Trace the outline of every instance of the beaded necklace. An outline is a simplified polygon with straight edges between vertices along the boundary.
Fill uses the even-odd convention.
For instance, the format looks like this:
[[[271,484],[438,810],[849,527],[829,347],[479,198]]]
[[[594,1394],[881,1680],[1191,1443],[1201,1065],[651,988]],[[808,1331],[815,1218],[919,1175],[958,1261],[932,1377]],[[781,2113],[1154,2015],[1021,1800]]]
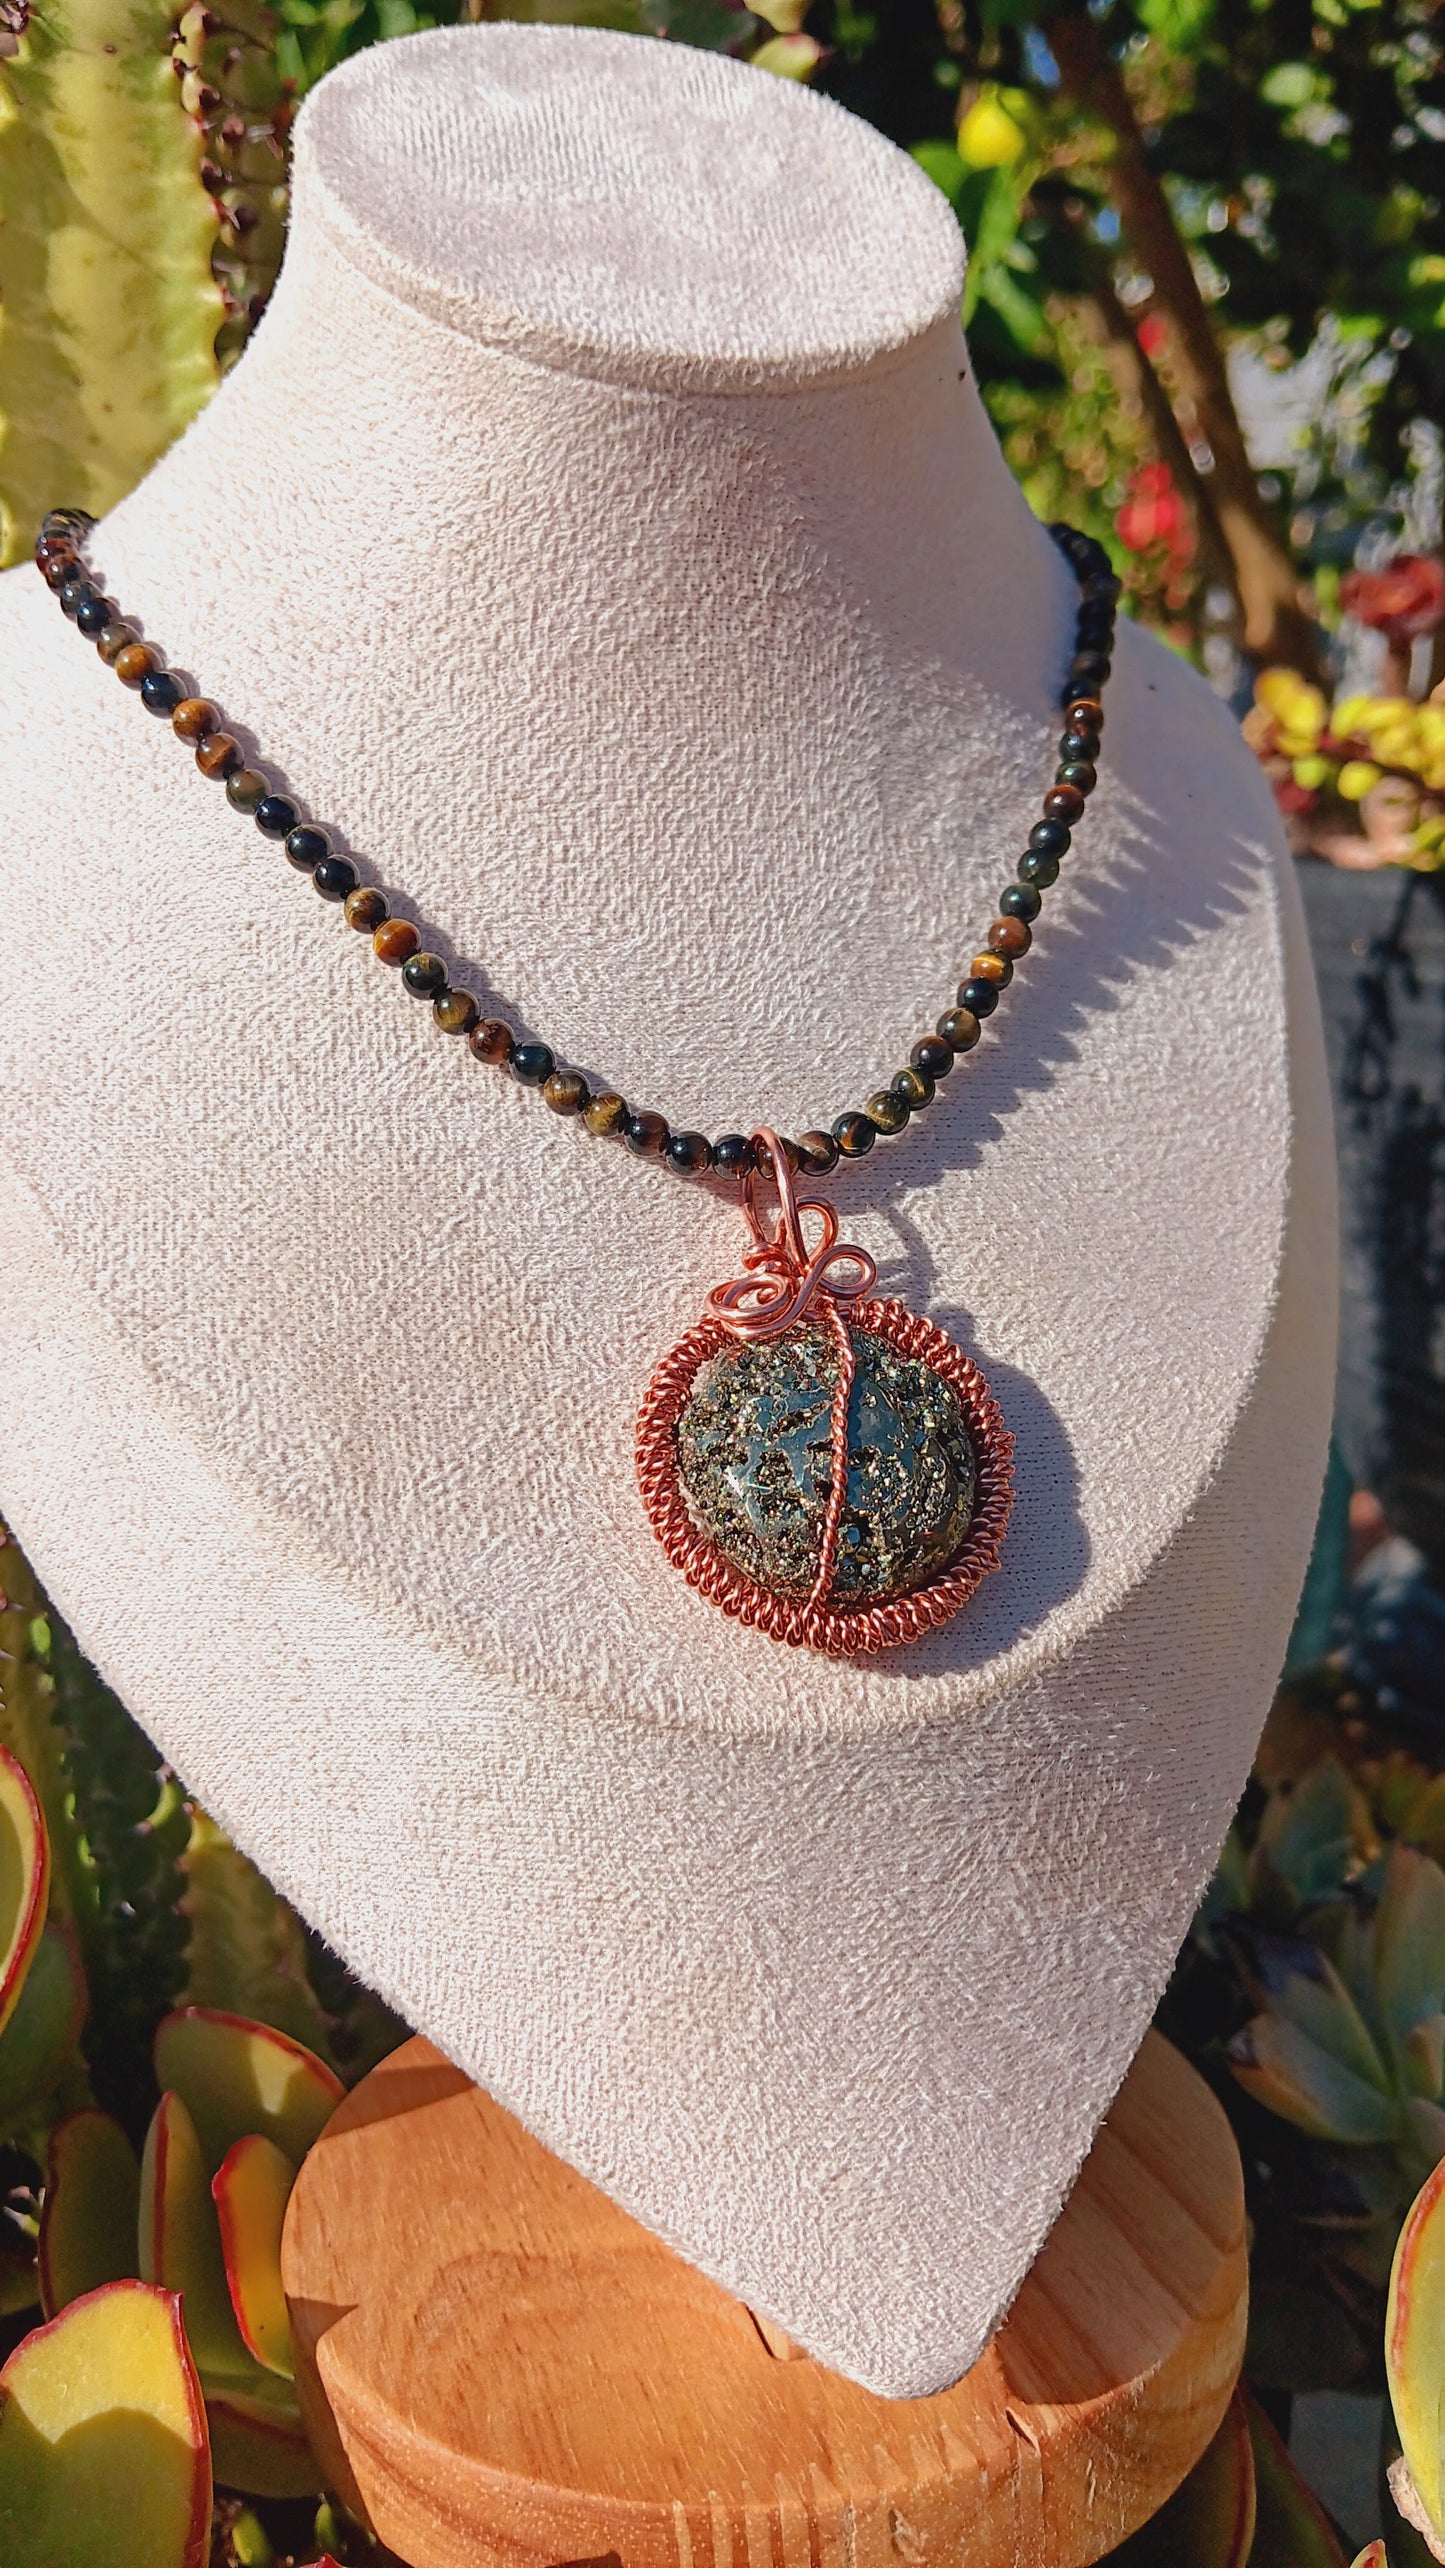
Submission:
[[[559,1065],[553,1050],[488,1017],[422,945],[418,932],[263,772],[247,765],[213,701],[189,691],[99,585],[85,562],[92,518],[64,508],[47,515],[35,551],[42,577],[105,664],[193,749],[196,763],[345,917],[447,1033],[465,1035],[472,1054],[538,1092],[550,1110],[690,1178],[711,1172],[736,1182],[750,1240],[739,1276],[713,1290],[699,1324],[660,1361],[645,1394],[637,1427],[636,1472],[646,1513],[671,1562],[708,1601],[771,1637],[841,1655],[872,1652],[918,1638],[952,1616],[996,1565],[1011,1505],[1013,1441],[979,1369],[945,1333],[895,1300],[871,1298],[877,1267],[865,1251],[840,1241],[832,1204],[798,1192],[795,1177],[819,1178],[905,1130],[979,1035],[1032,943],[1033,927],[1095,783],[1118,588],[1103,546],[1063,524],[1049,530],[1078,579],[1079,603],[1055,778],[983,945],[934,1030],[913,1044],[907,1065],[856,1110],[792,1140],[767,1127],[710,1141]]]

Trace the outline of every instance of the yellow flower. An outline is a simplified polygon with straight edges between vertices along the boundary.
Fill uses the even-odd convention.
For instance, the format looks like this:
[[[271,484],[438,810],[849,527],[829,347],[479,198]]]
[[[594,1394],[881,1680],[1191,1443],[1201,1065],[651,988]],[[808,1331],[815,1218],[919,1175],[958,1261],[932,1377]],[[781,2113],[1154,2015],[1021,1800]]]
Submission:
[[[1349,760],[1342,766],[1336,781],[1338,792],[1344,799],[1359,802],[1380,780],[1381,771],[1378,766],[1363,760]]]
[[[958,127],[957,144],[960,157],[968,167],[978,170],[1009,166],[1021,156],[1026,146],[1026,136],[1020,125],[1001,103],[996,93],[985,90],[966,112]]]

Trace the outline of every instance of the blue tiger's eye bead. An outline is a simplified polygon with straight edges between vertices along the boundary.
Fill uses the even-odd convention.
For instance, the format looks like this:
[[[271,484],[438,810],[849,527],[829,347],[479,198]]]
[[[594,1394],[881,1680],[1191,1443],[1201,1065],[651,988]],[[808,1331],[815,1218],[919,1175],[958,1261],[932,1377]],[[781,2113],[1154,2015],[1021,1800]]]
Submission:
[[[1001,895],[998,906],[1001,913],[1030,923],[1038,918],[1042,907],[1041,894],[1031,882],[1010,884]]]
[[[845,1113],[836,1120],[832,1128],[832,1134],[843,1156],[850,1158],[865,1155],[874,1145],[877,1135],[877,1128],[866,1113]]]
[[[358,879],[356,868],[349,860],[328,854],[316,864],[312,876],[315,888],[321,897],[331,902],[344,902],[356,888]]]
[[[297,827],[300,816],[295,803],[285,796],[267,792],[255,806],[253,815],[257,826],[268,838],[282,841]]]
[[[302,824],[289,829],[285,839],[285,853],[289,861],[300,870],[312,871],[331,851],[329,837],[325,831],[308,824]]]
[[[143,677],[139,690],[141,701],[151,713],[169,719],[175,708],[183,700],[184,690],[178,679],[168,672],[156,670]]]
[[[664,1158],[680,1174],[693,1175],[705,1172],[712,1164],[712,1148],[705,1136],[694,1132],[671,1133],[664,1147]]]
[[[993,981],[980,978],[970,978],[961,983],[958,990],[958,1004],[980,1020],[991,1014],[998,1005],[999,985]]]
[[[718,1173],[731,1177],[740,1177],[752,1169],[754,1162],[753,1144],[750,1139],[739,1134],[728,1134],[719,1138],[713,1146],[713,1164]]]
[[[401,975],[405,987],[413,996],[433,1000],[447,985],[446,966],[440,958],[425,952],[414,953],[402,964]],[[552,1065],[548,1055],[548,1072]]]
[[[90,638],[97,638],[118,613],[113,601],[94,593],[90,598],[83,602],[76,611],[75,620],[78,630]]]

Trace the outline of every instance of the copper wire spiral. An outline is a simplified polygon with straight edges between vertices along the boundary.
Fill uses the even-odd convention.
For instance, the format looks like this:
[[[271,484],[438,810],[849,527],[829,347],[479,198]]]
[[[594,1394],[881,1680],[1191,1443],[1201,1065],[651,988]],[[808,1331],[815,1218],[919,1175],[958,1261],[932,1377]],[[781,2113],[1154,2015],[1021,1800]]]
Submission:
[[[945,1575],[893,1601],[847,1610],[829,1608],[822,1578],[805,1602],[766,1590],[740,1570],[694,1522],[684,1498],[677,1466],[676,1427],[702,1364],[736,1339],[721,1318],[711,1312],[664,1356],[652,1377],[638,1417],[636,1472],[645,1511],[670,1561],[694,1589],[727,1614],[776,1639],[836,1656],[870,1654],[914,1641],[947,1621],[971,1598],[984,1577],[996,1568],[1011,1508],[1013,1439],[978,1367],[944,1332],[894,1299],[854,1302],[846,1317],[831,1305],[842,1328],[871,1330],[904,1356],[921,1360],[952,1387],[963,1414],[974,1452],[977,1479],[975,1512],[964,1549]],[[830,1515],[841,1515],[843,1484],[835,1470]]]

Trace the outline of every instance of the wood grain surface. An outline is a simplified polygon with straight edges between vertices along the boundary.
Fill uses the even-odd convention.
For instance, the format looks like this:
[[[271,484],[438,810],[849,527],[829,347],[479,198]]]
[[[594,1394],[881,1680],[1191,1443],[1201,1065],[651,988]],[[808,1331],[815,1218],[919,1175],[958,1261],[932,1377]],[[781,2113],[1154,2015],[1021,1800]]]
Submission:
[[[1240,2165],[1224,2115],[1200,2079],[1166,2043],[1150,2035],[1008,2320],[973,2369],[948,2392],[916,2401],[885,2401],[810,2360],[569,2170],[423,2040],[411,2040],[353,2091],[306,2162],[293,2195],[282,2250],[304,2412],[328,2477],[384,2542],[416,2568],[551,2568],[582,2562],[648,2568],[1085,2568],[1157,2508],[1201,2452],[1222,2416],[1242,2358],[1247,2265]]]

